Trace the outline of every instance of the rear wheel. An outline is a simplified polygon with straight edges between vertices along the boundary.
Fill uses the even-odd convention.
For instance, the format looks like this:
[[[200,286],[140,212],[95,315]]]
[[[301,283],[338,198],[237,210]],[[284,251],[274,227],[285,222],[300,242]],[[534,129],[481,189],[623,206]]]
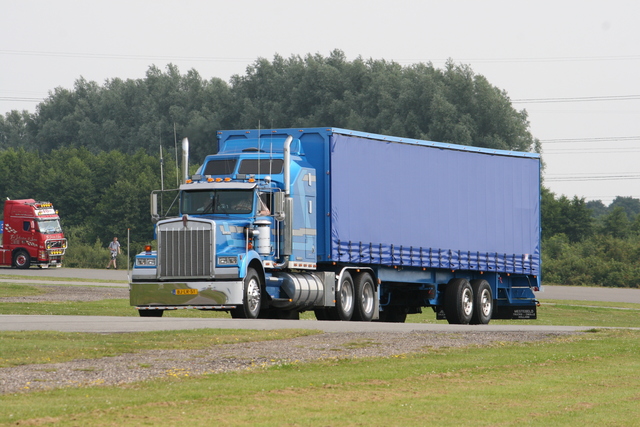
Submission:
[[[336,294],[336,309],[339,320],[348,321],[352,318],[354,310],[354,282],[349,272],[345,270],[341,275],[339,286],[339,290]]]
[[[28,252],[22,249],[19,249],[14,255],[13,262],[16,268],[21,269],[27,269],[30,267],[30,263],[31,261],[30,256]]]
[[[468,280],[461,278],[454,278],[449,281],[445,290],[444,309],[448,323],[453,324],[469,324],[473,315],[474,301],[472,288]]]
[[[370,273],[365,272],[357,275],[354,280],[355,298],[354,312],[353,313],[352,320],[361,321],[371,321],[373,317],[375,305],[375,291],[373,278]]]
[[[262,296],[262,289],[259,275],[253,268],[249,268],[244,280],[243,303],[241,307],[231,310],[231,314],[232,318],[244,318],[257,319],[260,312]]]
[[[488,324],[492,316],[493,306],[493,300],[491,288],[489,284],[486,280],[479,279],[470,281],[474,297],[474,308],[472,317],[470,323],[473,324]]]

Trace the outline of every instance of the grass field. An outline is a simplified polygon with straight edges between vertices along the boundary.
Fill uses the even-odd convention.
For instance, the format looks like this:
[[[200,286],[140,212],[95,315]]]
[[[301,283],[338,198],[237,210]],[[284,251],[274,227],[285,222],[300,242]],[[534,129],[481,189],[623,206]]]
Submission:
[[[175,376],[117,387],[86,387],[0,396],[0,425],[112,426],[169,425],[302,425],[335,426],[370,425],[391,426],[424,425],[459,426],[576,425],[636,426],[640,423],[640,331],[633,329],[602,329],[611,326],[640,328],[640,307],[636,304],[595,303],[580,301],[543,301],[538,320],[526,323],[541,324],[597,326],[582,334],[536,343],[501,343],[480,347],[426,349],[418,354],[399,354],[386,358],[340,359],[197,377]],[[51,363],[55,361],[116,355],[124,352],[163,348],[196,348],[228,342],[286,338],[315,332],[298,330],[270,332],[205,330],[119,334],[64,334],[53,332],[0,332],[0,366],[14,366],[21,363]],[[124,315],[137,315],[125,300],[106,300],[92,303],[43,303],[33,307],[12,303],[0,303],[0,313]],[[411,315],[409,321],[435,323],[432,311],[419,315]],[[1,285],[2,294],[26,291]],[[180,311],[181,315],[208,315],[212,313]],[[500,321],[495,323],[524,323],[520,321]]]

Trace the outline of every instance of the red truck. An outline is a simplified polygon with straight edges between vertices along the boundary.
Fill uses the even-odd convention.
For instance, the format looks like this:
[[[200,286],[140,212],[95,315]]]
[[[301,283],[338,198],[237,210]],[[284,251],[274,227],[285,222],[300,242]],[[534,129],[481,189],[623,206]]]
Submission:
[[[4,208],[4,219],[0,224],[0,266],[14,266],[20,269],[26,269],[32,265],[36,265],[42,268],[55,267],[60,267],[67,247],[67,241],[63,233],[58,214],[50,202],[39,202],[32,199],[22,199],[20,200],[6,200]]]

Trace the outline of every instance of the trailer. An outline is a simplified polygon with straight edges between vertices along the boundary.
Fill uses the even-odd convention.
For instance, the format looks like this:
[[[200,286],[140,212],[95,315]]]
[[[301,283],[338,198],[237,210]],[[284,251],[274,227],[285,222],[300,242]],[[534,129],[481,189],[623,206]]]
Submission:
[[[505,151],[380,135],[337,128],[235,130],[218,132],[218,153],[206,157],[197,172],[179,187],[179,214],[166,219],[157,209],[158,192],[152,193],[152,216],[156,222],[157,250],[148,250],[136,256],[130,287],[130,302],[142,316],[161,316],[164,311],[184,308],[230,311],[235,318],[299,318],[299,313],[312,310],[318,320],[341,320],[405,322],[407,316],[429,306],[438,318],[454,324],[486,324],[492,319],[536,319],[538,310],[534,292],[540,288],[540,157],[537,153]]]

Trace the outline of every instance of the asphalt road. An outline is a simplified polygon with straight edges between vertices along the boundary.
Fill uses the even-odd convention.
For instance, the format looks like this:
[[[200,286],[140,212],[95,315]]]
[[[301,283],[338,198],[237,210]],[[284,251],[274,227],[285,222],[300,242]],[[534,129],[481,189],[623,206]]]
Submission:
[[[256,320],[222,319],[154,318],[99,316],[58,316],[36,315],[0,315],[0,331],[37,330],[52,330],[70,332],[124,332],[210,328],[233,329],[250,329],[267,330],[289,328],[320,329],[326,332],[404,332],[417,330],[422,331],[464,332],[517,331],[546,331],[550,332],[582,330],[586,327],[530,325],[465,325],[393,323],[331,322],[308,320]],[[72,285],[83,285],[127,287],[128,276],[126,270],[69,269],[65,268],[19,270],[7,268],[0,268],[0,281],[9,281],[13,283],[41,283],[40,278],[54,277],[76,279],[68,282],[56,282]],[[536,294],[540,300],[550,299],[640,303],[640,289],[633,289],[548,286]],[[5,277],[11,275],[30,276],[26,279],[20,279]],[[81,279],[105,280],[105,282],[85,282]],[[41,281],[52,285],[51,281]]]

